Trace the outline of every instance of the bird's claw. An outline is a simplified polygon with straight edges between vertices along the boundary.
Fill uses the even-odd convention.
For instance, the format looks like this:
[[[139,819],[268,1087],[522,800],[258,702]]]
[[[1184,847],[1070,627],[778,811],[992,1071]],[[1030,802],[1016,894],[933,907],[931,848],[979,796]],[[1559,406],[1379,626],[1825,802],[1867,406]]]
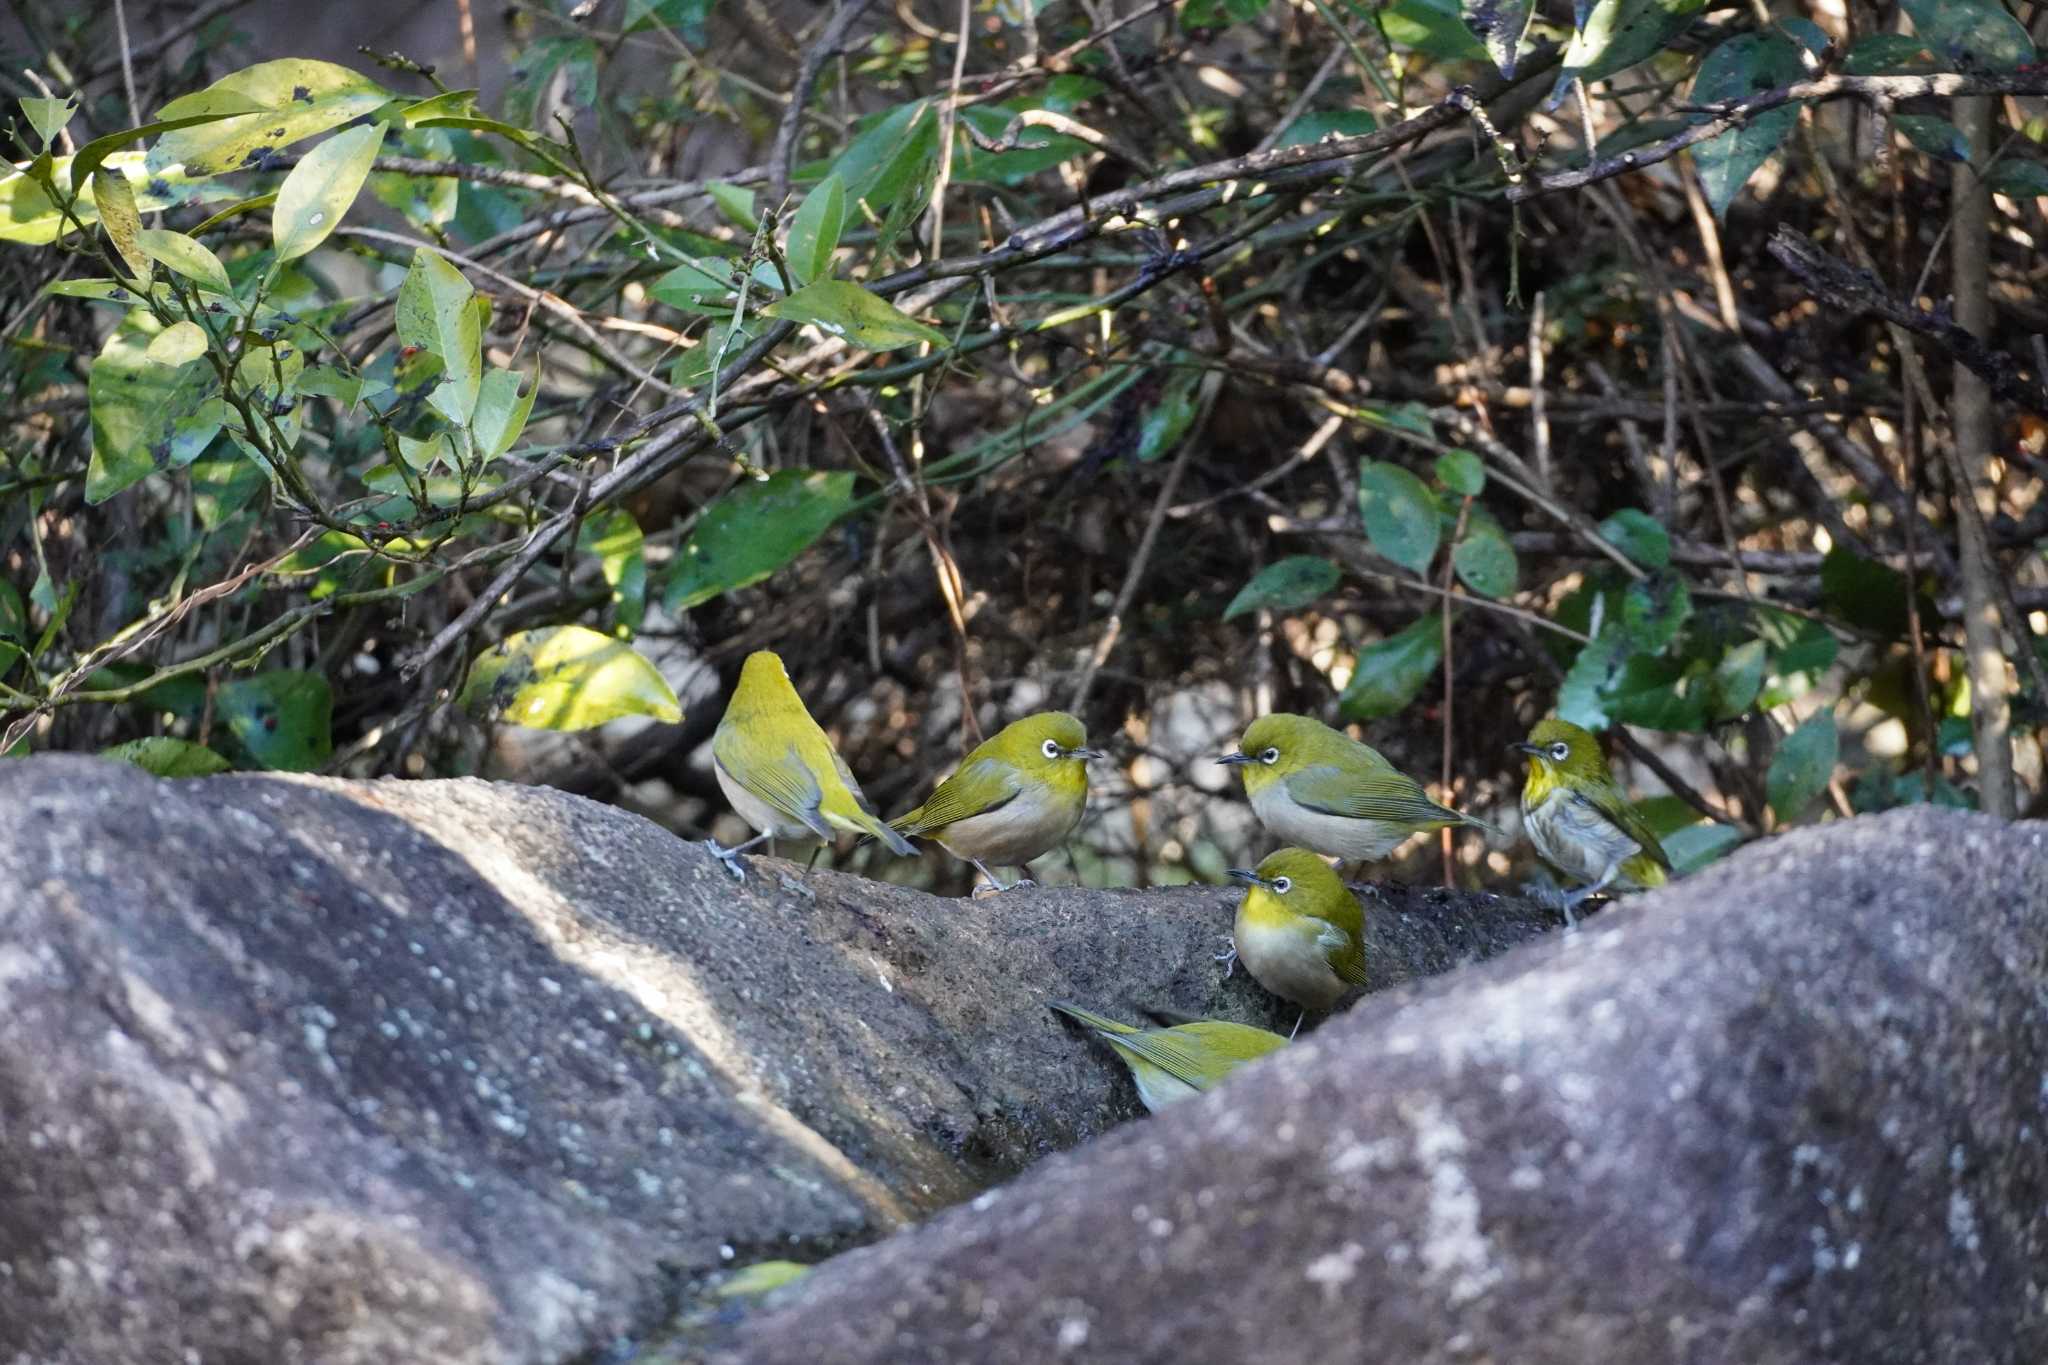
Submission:
[[[1233,973],[1238,954],[1233,941],[1224,952],[1214,955],[1214,960],[1225,964],[1224,979],[1228,980]]]
[[[714,840],[706,839],[704,843],[714,857],[718,859],[737,881],[742,882],[746,881],[746,874],[737,852],[723,847]]]

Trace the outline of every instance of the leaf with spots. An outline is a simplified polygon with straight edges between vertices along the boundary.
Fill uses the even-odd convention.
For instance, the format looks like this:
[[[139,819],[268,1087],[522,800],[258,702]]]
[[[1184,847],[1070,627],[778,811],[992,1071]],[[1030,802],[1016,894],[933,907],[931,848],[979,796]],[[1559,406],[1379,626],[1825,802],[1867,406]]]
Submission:
[[[684,715],[671,687],[652,663],[625,642],[586,627],[570,625],[516,633],[483,652],[473,664],[458,701],[474,715],[531,728],[567,731],[584,730],[624,716],[643,715],[664,723],[678,723]]]
[[[256,64],[222,78],[204,90],[176,99],[159,111],[159,121],[210,113],[220,108],[254,109],[165,133],[149,151],[146,163],[152,173],[182,164],[187,175],[201,177],[260,166],[292,144],[369,114],[394,97],[391,93],[349,68],[312,59],[290,58]]]
[[[354,202],[384,141],[385,130],[379,125],[365,125],[340,132],[308,152],[279,185],[272,221],[273,237],[278,261],[288,261],[310,253],[333,232]]]
[[[296,670],[277,670],[224,684],[216,694],[216,713],[256,766],[279,771],[314,771],[324,764],[331,754],[332,697],[327,679],[322,674]]]
[[[1464,0],[1460,6],[1466,27],[1477,37],[1504,78],[1512,79],[1518,55],[1535,7],[1529,0]]]
[[[1740,34],[1718,45],[1702,64],[1692,89],[1692,102],[1702,105],[1742,101],[1762,92],[1799,81],[1806,73],[1799,46],[1778,33]],[[1692,154],[1700,172],[1703,191],[1717,216],[1725,216],[1727,207],[1757,169],[1775,152],[1797,121],[1800,106],[1795,103],[1768,110],[1694,148]]]

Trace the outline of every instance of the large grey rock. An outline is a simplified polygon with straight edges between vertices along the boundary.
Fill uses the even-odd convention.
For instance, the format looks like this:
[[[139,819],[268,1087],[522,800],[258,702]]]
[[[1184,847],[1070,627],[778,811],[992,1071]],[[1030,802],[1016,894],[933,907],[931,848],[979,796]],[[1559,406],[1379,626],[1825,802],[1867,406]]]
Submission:
[[[721,1267],[774,1256],[820,1259],[960,1200],[1138,1111],[1121,1067],[1042,1008],[1045,995],[1066,994],[1127,1017],[1150,1005],[1287,1026],[1294,1014],[1214,964],[1235,896],[1218,888],[1119,894],[1045,890],[968,903],[762,859],[740,888],[703,852],[638,818],[558,793],[474,782],[358,783],[244,776],[174,784],[91,759],[36,758],[0,769],[0,1360],[115,1365],[146,1361],[451,1363],[557,1361],[660,1323],[682,1291]],[[1368,907],[1377,984],[1394,984],[1539,934],[1548,918],[1516,901],[1391,888]]]
[[[1741,1363],[2038,1364],[2048,1351],[2048,826],[1919,808],[1792,833],[1603,917],[1578,933],[1359,1007],[1226,1088],[1055,1160],[927,1226],[822,1266],[736,1327],[719,1359],[751,1365],[1098,1362],[1250,1365],[1299,1361]]]

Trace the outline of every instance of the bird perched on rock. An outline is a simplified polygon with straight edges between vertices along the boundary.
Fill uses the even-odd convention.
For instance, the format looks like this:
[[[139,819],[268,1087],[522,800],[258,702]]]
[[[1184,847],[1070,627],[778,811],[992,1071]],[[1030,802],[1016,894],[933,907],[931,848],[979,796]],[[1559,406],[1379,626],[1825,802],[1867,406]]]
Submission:
[[[922,805],[890,822],[900,836],[932,839],[957,856],[969,861],[997,892],[1032,883],[1024,879],[1004,888],[988,865],[1021,867],[1062,842],[1083,816],[1088,790],[1085,762],[1103,754],[1087,747],[1083,722],[1065,712],[1042,712],[1018,719],[971,751],[953,774],[940,783]]]
[[[1239,750],[1217,760],[1240,768],[1249,802],[1265,827],[1290,843],[1342,860],[1378,861],[1414,833],[1463,824],[1492,832],[1492,826],[1432,801],[1417,781],[1399,772],[1375,750],[1308,716],[1276,712],[1254,722],[1244,733]]]
[[[728,849],[708,839],[705,843],[737,879],[745,879],[737,854],[767,839],[814,837],[829,842],[840,832],[864,834],[879,839],[898,855],[914,855],[914,847],[885,824],[869,805],[848,766],[810,715],[791,683],[782,660],[773,651],[751,653],[711,743],[715,774],[734,811],[759,832],[755,838]]]
[[[1238,1067],[1285,1045],[1287,1038],[1268,1030],[1223,1020],[1196,1020],[1161,1028],[1143,1029],[1118,1022],[1067,1001],[1051,1000],[1049,1007],[1082,1023],[1110,1045],[1130,1069],[1142,1101],[1151,1113],[1216,1085]]]
[[[1265,989],[1304,1008],[1326,1011],[1351,987],[1366,985],[1362,908],[1325,860],[1302,848],[1286,848],[1269,855],[1255,870],[1230,868],[1230,877],[1248,884],[1234,921],[1232,953]]]
[[[1574,909],[1586,898],[1606,888],[1647,889],[1665,884],[1670,872],[1669,859],[1612,774],[1595,736],[1578,726],[1555,718],[1539,722],[1526,740],[1510,746],[1527,756],[1527,776],[1520,802],[1524,823],[1539,854],[1559,871],[1585,885],[1563,898],[1567,927],[1575,924]]]

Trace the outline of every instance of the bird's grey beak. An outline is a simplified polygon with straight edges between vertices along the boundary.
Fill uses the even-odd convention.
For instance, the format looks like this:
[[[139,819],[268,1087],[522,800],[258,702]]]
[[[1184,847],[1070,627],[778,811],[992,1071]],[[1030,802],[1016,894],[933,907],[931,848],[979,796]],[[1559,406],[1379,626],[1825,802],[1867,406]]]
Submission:
[[[1508,746],[1510,750],[1530,755],[1541,755],[1544,751],[1542,746],[1526,742],[1515,742]]]
[[[1241,752],[1234,752],[1220,757],[1215,761],[1221,765],[1237,766],[1249,763],[1253,761],[1251,756]]]
[[[1249,884],[1255,884],[1265,886],[1270,886],[1271,882],[1260,876],[1254,869],[1232,868],[1228,870],[1228,875],[1231,879]],[[1242,759],[1242,754],[1235,757]]]
[[[1062,756],[1083,760],[1100,759],[1108,757],[1105,752],[1097,749],[1084,747],[1064,750]]]

